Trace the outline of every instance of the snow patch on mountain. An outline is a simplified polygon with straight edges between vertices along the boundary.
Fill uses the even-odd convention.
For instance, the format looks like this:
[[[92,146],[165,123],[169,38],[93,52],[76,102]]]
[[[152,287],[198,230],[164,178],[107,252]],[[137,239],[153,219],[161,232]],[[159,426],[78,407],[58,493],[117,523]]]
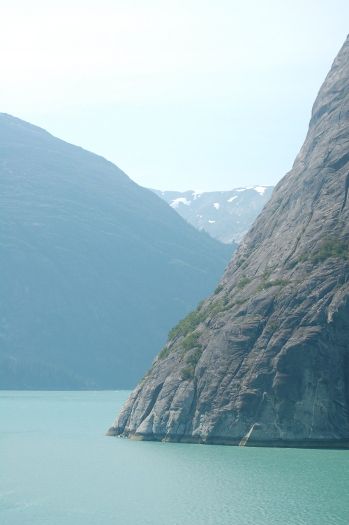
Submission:
[[[177,209],[180,204],[182,204],[188,206],[191,204],[191,201],[184,197],[180,197],[175,199],[170,203],[171,208]]]
[[[192,194],[193,200],[197,200],[196,199],[201,197],[202,193],[203,192],[198,192],[194,191]]]
[[[253,189],[261,195],[265,195],[264,194],[267,189],[267,187],[263,186],[255,186]]]

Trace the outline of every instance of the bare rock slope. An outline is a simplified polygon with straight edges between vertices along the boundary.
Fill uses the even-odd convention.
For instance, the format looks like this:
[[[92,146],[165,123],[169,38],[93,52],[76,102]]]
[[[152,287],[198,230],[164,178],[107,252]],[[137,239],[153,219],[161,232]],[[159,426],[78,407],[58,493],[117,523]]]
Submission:
[[[168,343],[156,359],[151,369],[131,395],[109,434],[143,439],[249,445],[349,447],[349,204],[348,199],[349,173],[349,36],[334,62],[314,104],[308,134],[292,169],[277,186],[271,199],[245,238],[243,243],[227,269],[215,293],[172,330]]]

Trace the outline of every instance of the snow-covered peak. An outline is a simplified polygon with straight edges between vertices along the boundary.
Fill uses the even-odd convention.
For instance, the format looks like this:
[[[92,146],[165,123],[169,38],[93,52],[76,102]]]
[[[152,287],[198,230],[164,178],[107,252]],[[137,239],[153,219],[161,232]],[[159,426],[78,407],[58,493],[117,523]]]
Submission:
[[[253,187],[244,187],[240,188],[237,188],[233,191],[239,192],[243,192],[250,189],[253,189]]]
[[[218,191],[207,192],[190,189],[182,192],[171,191],[167,192],[156,192],[160,196],[188,222],[195,226],[200,230],[205,230],[214,237],[224,242],[240,242],[242,238],[261,210],[270,197],[272,189],[272,186],[256,185],[236,187],[226,191],[216,190]]]
[[[267,189],[267,187],[263,186],[255,186],[253,189],[261,195],[265,195],[264,194]]]
[[[253,190],[260,194],[260,195],[264,195],[265,191],[269,188],[265,186],[247,186],[249,187],[245,187],[237,188],[233,191],[238,192],[243,192],[249,190]]]

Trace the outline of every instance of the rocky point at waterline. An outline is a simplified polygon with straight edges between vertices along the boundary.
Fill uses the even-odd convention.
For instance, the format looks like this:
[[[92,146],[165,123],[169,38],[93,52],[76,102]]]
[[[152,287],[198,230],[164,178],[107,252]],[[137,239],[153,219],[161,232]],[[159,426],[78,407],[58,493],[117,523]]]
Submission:
[[[347,201],[349,181],[349,41],[348,37],[323,84],[313,107],[308,134],[291,170],[277,186],[271,199],[245,238],[243,243],[227,269],[215,293],[172,330],[167,344],[157,357],[151,369],[130,396],[109,434],[143,439],[228,444],[292,446],[349,447],[349,230],[349,205]]]

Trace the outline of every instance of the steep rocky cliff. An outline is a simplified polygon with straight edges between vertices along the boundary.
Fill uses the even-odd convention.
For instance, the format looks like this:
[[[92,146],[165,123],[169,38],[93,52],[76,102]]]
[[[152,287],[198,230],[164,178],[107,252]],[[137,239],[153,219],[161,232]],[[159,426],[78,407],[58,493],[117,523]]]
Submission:
[[[347,200],[349,181],[349,38],[336,58],[313,106],[308,134],[291,170],[277,186],[271,199],[249,232],[228,268],[215,293],[194,312],[173,329],[167,345],[158,356],[149,372],[132,394],[109,433],[144,439],[250,445],[349,447],[349,204]]]

